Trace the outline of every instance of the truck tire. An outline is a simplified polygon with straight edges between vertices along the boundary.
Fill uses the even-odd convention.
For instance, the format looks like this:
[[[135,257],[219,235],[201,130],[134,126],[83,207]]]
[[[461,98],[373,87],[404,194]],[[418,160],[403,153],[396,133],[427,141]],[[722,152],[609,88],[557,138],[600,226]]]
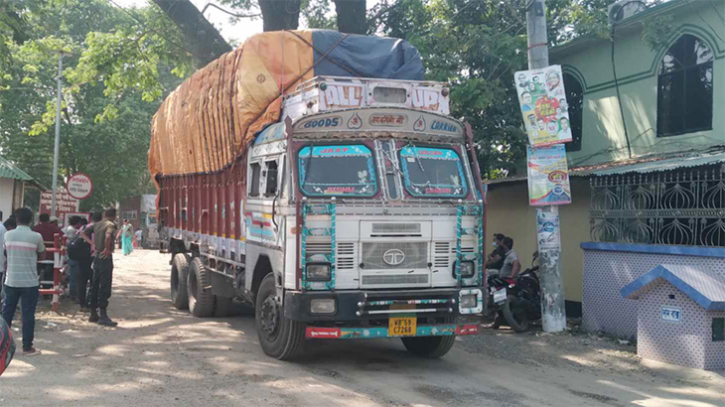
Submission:
[[[170,283],[170,292],[172,303],[176,309],[183,310],[188,308],[188,298],[187,285],[189,265],[189,260],[187,255],[182,253],[177,253],[172,259]]]
[[[232,316],[233,314],[233,302],[232,298],[223,297],[219,296],[215,296],[214,313],[214,317],[220,317],[220,318]]]
[[[418,356],[429,358],[440,358],[450,351],[455,342],[455,336],[449,336],[417,337],[405,337],[401,338],[404,346],[409,352]]]
[[[214,311],[214,296],[211,289],[211,278],[210,274],[199,257],[195,257],[191,262],[189,267],[187,288],[188,296],[189,309],[192,314],[197,317],[209,317],[213,315]]]
[[[255,323],[261,347],[267,355],[280,360],[289,360],[295,357],[305,339],[305,325],[285,318],[282,306],[278,300],[274,277],[273,273],[269,273],[262,281],[256,296],[255,317]]]
[[[509,326],[517,333],[522,333],[528,331],[529,327],[529,321],[526,309],[521,306],[517,306],[517,300],[515,296],[509,295],[507,301],[502,305],[502,309],[504,317]]]

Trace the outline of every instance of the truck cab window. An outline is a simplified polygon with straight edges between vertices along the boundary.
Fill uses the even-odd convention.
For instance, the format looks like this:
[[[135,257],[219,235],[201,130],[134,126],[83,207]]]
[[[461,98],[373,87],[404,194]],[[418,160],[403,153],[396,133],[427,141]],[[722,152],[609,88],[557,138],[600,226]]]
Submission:
[[[252,175],[250,184],[250,188],[249,195],[253,197],[259,196],[260,187],[260,183],[261,167],[259,163],[252,163],[251,166]]]
[[[277,192],[278,178],[278,166],[277,161],[267,161],[266,164],[267,171],[266,172],[265,196],[275,196]]]

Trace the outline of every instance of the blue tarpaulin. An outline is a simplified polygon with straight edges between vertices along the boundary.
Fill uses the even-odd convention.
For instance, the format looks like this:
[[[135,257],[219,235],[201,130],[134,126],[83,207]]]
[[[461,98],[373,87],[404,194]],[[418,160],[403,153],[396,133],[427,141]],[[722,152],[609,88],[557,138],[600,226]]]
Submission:
[[[344,34],[337,31],[327,30],[314,30],[313,34],[315,75],[340,76],[348,77],[353,76],[376,78],[412,80],[424,80],[424,69],[420,53],[409,43],[400,39],[364,36],[360,35],[349,35],[343,39]]]

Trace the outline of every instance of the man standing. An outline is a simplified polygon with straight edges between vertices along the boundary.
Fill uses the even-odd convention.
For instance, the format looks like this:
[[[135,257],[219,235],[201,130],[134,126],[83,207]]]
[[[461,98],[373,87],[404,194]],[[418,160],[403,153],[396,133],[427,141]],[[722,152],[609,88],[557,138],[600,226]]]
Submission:
[[[39,293],[39,283],[37,271],[38,254],[46,251],[42,236],[38,233],[32,231],[29,227],[33,217],[32,211],[27,208],[21,208],[16,212],[17,228],[5,234],[5,248],[7,255],[7,275],[4,288],[6,295],[3,311],[3,318],[10,327],[19,301],[22,308],[22,338],[24,355],[34,355],[40,353],[33,346],[35,322],[35,314]]]
[[[494,234],[494,240],[493,245],[495,248],[493,252],[488,255],[486,263],[486,269],[500,270],[503,264],[506,252],[503,246],[503,240],[506,236],[498,232],[497,234]]]
[[[82,233],[89,238],[93,235],[93,243],[96,254],[93,265],[93,274],[90,295],[90,300],[91,314],[89,318],[89,322],[96,322],[100,325],[113,327],[118,324],[108,317],[107,312],[108,301],[111,296],[113,264],[112,254],[114,250],[114,239],[117,227],[114,221],[116,217],[116,208],[110,208],[105,210],[103,220],[95,223],[92,228],[88,228]],[[98,312],[98,308],[100,308],[100,318]]]
[[[76,287],[79,271],[79,265],[77,261],[68,257],[67,257],[70,297],[72,301],[77,301],[78,297],[77,287]],[[81,220],[81,216],[72,216],[69,221],[69,223],[64,232],[66,239],[66,245],[70,244],[78,232],[79,226]]]

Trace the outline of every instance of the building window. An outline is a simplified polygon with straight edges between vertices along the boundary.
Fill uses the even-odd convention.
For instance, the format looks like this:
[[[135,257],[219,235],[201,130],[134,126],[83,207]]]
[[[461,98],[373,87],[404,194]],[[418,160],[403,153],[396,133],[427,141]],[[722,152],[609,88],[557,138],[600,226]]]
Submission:
[[[721,341],[725,341],[725,318],[719,317],[721,318],[713,318],[712,323],[712,342]]]
[[[658,85],[658,136],[670,136],[712,129],[713,89],[713,54],[711,49],[700,39],[691,35],[683,35],[669,48],[662,61],[659,68]]]
[[[563,79],[565,88],[566,98],[564,102],[559,105],[568,106],[568,112],[572,134],[572,142],[566,144],[566,151],[580,151],[582,140],[583,98],[584,94],[582,84],[572,75],[564,72]]]

